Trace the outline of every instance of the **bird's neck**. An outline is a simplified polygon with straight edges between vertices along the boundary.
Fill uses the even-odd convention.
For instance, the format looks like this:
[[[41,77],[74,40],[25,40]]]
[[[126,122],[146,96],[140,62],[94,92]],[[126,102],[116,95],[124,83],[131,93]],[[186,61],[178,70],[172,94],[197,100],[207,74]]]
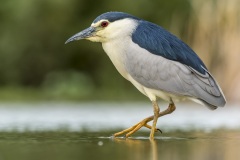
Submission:
[[[118,39],[107,42],[102,43],[103,48],[106,53],[109,57],[112,62],[118,71],[124,78],[128,79],[128,74],[125,68],[124,63],[125,65],[126,53],[127,53],[126,50],[128,43],[129,45],[127,38],[126,40],[126,36],[125,39]]]

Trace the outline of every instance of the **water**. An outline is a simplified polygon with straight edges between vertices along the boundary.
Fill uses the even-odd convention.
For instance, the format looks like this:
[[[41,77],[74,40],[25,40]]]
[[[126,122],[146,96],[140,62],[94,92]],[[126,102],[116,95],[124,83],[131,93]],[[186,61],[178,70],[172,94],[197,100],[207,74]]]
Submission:
[[[129,127],[144,118],[152,114],[151,104],[133,103],[116,104],[112,103],[105,104],[101,103],[82,104],[64,103],[19,104],[15,103],[0,104],[0,160],[45,160],[49,159],[56,160],[92,160],[96,159],[101,160],[155,160],[159,159],[176,160],[186,160],[190,159],[199,160],[236,160],[240,159],[240,111],[239,107],[227,107],[213,111],[211,111],[201,106],[194,106],[182,104],[178,105],[176,110],[173,114],[160,118],[158,122],[158,126],[164,133],[157,133],[154,141],[148,140],[149,132],[147,129],[142,129],[131,137],[127,139],[123,138],[116,138],[110,137],[113,133],[125,128]],[[161,104],[162,107],[167,104]]]
[[[239,149],[240,145],[240,137],[239,132],[222,130],[220,131],[208,133],[200,132],[173,132],[160,135],[157,135],[155,141],[149,141],[146,133],[142,132],[133,137],[128,139],[120,138],[114,139],[108,136],[112,133],[103,132],[91,133],[83,132],[85,133],[71,132],[39,132],[31,133],[33,132],[21,133],[0,133],[0,160],[44,160],[48,159],[57,160],[92,160],[96,159],[101,160],[155,160],[159,159],[176,160],[216,160],[238,160],[240,157]]]

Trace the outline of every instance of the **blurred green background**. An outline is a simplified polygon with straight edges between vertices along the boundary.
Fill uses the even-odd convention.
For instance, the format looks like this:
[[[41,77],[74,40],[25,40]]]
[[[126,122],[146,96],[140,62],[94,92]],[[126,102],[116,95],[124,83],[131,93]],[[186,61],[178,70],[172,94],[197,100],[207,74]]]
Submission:
[[[115,1],[107,0],[102,1],[86,0],[71,0],[67,1],[59,0],[0,0],[0,101],[52,100],[148,100],[116,71],[111,62],[104,52],[100,43],[93,43],[86,41],[80,41],[64,45],[65,41],[74,34],[89,26],[96,17],[101,14],[108,11],[123,11],[153,22],[159,24],[179,37],[193,48],[206,64],[211,72],[220,84],[228,100],[232,102],[240,101],[240,74],[239,70],[240,66],[239,60],[240,60],[240,12],[238,0],[170,0],[130,0]]]

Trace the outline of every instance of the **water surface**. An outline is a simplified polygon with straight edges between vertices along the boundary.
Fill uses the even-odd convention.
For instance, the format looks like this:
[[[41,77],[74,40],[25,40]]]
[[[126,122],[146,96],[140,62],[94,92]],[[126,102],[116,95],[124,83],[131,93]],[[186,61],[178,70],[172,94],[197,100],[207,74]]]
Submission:
[[[240,137],[239,132],[222,130],[220,131],[215,131],[210,133],[200,132],[174,132],[157,135],[155,141],[149,141],[148,138],[147,133],[143,132],[139,132],[133,137],[127,139],[121,138],[113,138],[108,136],[112,133],[100,132],[92,133],[84,132],[37,132],[15,133],[11,132],[0,133],[0,159],[23,160],[41,160],[45,159],[60,160],[92,160],[96,159],[101,160],[153,160],[161,159],[175,160],[193,160],[235,160],[239,159],[240,155],[239,149],[240,145]]]
[[[36,104],[2,103],[0,106],[0,160],[81,160],[161,160],[224,160],[236,160],[240,159],[240,110],[238,106],[221,108],[214,111],[209,110],[204,107],[196,105],[195,106],[183,104],[178,105],[176,110],[173,114],[159,118],[157,125],[164,133],[156,133],[154,142],[148,139],[150,131],[147,129],[142,129],[131,137],[127,139],[123,137],[117,138],[110,136],[115,132],[131,126],[147,116],[152,115],[152,109],[150,104],[142,103],[89,103],[85,104],[73,103],[44,103]],[[166,106],[166,104],[160,104],[160,106]]]

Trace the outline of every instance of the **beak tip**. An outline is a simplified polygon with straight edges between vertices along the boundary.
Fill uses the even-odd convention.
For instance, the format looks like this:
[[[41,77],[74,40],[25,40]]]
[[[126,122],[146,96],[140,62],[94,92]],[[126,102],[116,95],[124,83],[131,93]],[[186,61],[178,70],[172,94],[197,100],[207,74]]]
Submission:
[[[92,36],[92,33],[95,32],[95,28],[91,27],[88,28],[74,35],[68,39],[65,43],[66,44],[70,42],[78,40],[85,39]]]
[[[73,41],[74,39],[71,38],[67,40],[64,44],[66,44]]]
[[[94,35],[92,34],[95,32],[95,28],[94,27],[90,27],[74,35],[68,39],[65,43],[66,44],[70,42],[78,40],[85,39]]]

